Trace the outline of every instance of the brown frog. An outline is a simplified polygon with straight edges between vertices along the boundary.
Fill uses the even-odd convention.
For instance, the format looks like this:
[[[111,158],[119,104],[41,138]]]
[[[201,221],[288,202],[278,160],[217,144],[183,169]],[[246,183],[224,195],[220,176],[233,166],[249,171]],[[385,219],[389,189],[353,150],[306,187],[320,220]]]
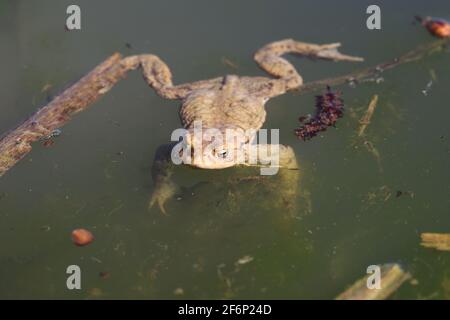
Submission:
[[[274,77],[255,77],[228,75],[212,79],[177,85],[172,84],[172,75],[167,65],[157,55],[138,55],[125,58],[122,62],[126,68],[133,69],[141,67],[146,81],[163,98],[181,100],[180,116],[183,127],[190,133],[194,128],[194,123],[201,121],[202,130],[213,128],[225,134],[225,130],[259,130],[265,121],[266,116],[265,103],[270,99],[302,86],[303,79],[292,64],[282,57],[284,54],[291,53],[306,57],[337,61],[362,61],[362,58],[342,54],[336,49],[341,45],[337,43],[320,45],[307,43],[287,39],[268,44],[257,51],[254,57],[259,66]],[[279,159],[278,166],[283,169],[299,171],[295,155],[291,147],[280,145],[273,149],[271,145],[263,144],[250,145],[250,139],[238,142],[234,139],[213,148],[204,148],[209,142],[202,137],[193,138],[189,134],[185,141],[193,152],[201,147],[201,156],[188,163],[195,167],[205,169],[220,169],[242,164],[242,160],[228,159],[227,154],[246,148],[245,156],[248,156],[248,150],[256,150],[257,154],[274,155],[270,152],[276,152]],[[149,208],[156,204],[165,213],[164,203],[176,193],[177,188],[172,179],[172,165],[171,154],[176,142],[159,147],[157,151],[152,169],[154,190],[150,200]],[[284,187],[277,191],[286,193],[281,196],[281,203],[294,198],[298,187],[299,172],[280,171]],[[265,161],[258,161],[257,165]]]

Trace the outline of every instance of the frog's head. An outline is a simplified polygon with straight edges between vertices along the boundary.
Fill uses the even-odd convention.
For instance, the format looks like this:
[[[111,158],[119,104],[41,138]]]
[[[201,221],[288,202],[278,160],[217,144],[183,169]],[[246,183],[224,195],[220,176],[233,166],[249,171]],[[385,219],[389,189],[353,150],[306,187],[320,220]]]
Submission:
[[[228,129],[213,129],[203,128],[200,132],[193,130],[188,130],[185,136],[185,141],[191,156],[188,163],[193,166],[204,169],[221,169],[230,167],[244,163],[245,151],[245,146],[249,140],[243,133],[242,130]]]

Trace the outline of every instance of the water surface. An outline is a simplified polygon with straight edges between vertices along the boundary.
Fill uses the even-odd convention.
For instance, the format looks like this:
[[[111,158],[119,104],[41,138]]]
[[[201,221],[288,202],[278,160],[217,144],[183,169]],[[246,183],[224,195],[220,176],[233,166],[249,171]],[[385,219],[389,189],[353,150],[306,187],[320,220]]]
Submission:
[[[420,248],[420,232],[450,232],[449,205],[449,170],[450,134],[447,124],[450,74],[448,51],[384,73],[384,82],[342,86],[347,112],[336,127],[307,143],[297,140],[293,133],[298,116],[314,112],[314,93],[304,95],[288,94],[269,101],[266,128],[280,128],[281,142],[294,148],[302,170],[301,189],[310,193],[311,209],[307,214],[303,198],[298,198],[299,209],[294,218],[286,219],[286,210],[269,205],[278,195],[258,193],[258,187],[230,183],[240,170],[206,171],[178,168],[177,180],[184,188],[180,199],[168,203],[169,216],[164,216],[156,209],[146,210],[152,187],[150,168],[157,147],[169,141],[172,130],[179,127],[178,102],[162,100],[148,87],[137,72],[131,74],[91,108],[75,117],[50,149],[36,143],[32,153],[0,179],[0,298],[195,298],[333,298],[363,274],[369,265],[398,261],[418,280],[418,285],[404,284],[393,299],[450,298],[450,254]],[[434,41],[424,30],[411,24],[414,14],[450,17],[450,3],[443,1],[382,1],[382,31],[369,31],[365,26],[367,1],[141,1],[76,1],[82,8],[82,31],[68,32],[64,29],[66,7],[74,1],[0,1],[0,61],[1,132],[13,127],[112,53],[157,53],[170,65],[176,84],[225,74],[264,75],[252,60],[253,51],[271,41],[287,38],[320,43],[341,41],[345,52],[366,57],[364,64],[314,62],[290,58],[307,81],[343,74],[396,57],[420,44]],[[358,122],[374,93],[379,95],[379,104],[365,137],[379,152],[379,162],[356,137]],[[70,240],[70,232],[79,226],[91,230],[97,239],[89,247],[75,247]],[[82,291],[69,291],[66,287],[66,268],[73,263],[82,268]],[[421,93],[434,74],[437,78],[427,96]],[[232,61],[236,68],[224,63],[224,59]]]

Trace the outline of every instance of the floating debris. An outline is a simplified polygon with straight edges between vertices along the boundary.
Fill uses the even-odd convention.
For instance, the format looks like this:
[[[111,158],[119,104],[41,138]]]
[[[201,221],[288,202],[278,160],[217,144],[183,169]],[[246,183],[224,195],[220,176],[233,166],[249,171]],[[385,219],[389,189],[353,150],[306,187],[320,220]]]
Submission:
[[[91,298],[99,298],[105,295],[102,289],[98,288],[92,288],[88,290],[88,297]]]
[[[411,279],[409,283],[413,286],[415,286],[419,285],[419,281],[417,279],[413,278],[414,279]]]
[[[184,295],[184,289],[182,288],[176,288],[173,293],[175,294],[173,295],[179,296]]]
[[[243,265],[249,263],[255,259],[252,256],[248,255],[245,256],[237,260],[235,264],[238,265]]]
[[[384,77],[380,76],[375,76],[377,77],[373,77],[364,79],[361,81],[362,83],[373,82],[377,84],[383,83],[384,81]]]
[[[41,92],[42,93],[48,92],[53,86],[52,84],[48,83],[47,83],[42,87]]]
[[[106,279],[110,277],[111,273],[107,271],[103,271],[99,272],[99,277],[102,279]]]
[[[103,262],[99,259],[98,258],[93,256],[92,258],[91,256],[91,260],[97,263],[102,264]]]
[[[358,84],[358,80],[356,78],[352,77],[351,76],[348,80],[347,78],[347,82],[350,88],[356,88],[357,84]]]
[[[403,283],[411,278],[411,275],[403,270],[399,264],[386,264],[380,266],[380,281],[381,289],[368,289],[367,282],[368,278],[372,276],[372,273],[358,280],[349,288],[338,296],[337,295],[336,300],[382,300],[386,299],[400,287]]]
[[[430,80],[427,84],[425,88],[422,91],[422,92],[424,96],[428,96],[429,93],[433,84],[433,80]]]
[[[94,238],[93,234],[89,231],[85,229],[76,229],[72,231],[72,240],[76,246],[85,246],[91,243],[94,239]]]
[[[428,233],[422,233],[421,236],[421,240],[422,240],[421,244],[423,247],[436,249],[442,251],[450,251],[450,234]]]
[[[362,200],[362,205],[363,211],[365,211],[374,206],[377,206],[382,205],[388,201],[392,196],[392,191],[390,187],[386,185],[384,185],[376,189],[374,189],[368,192]]]
[[[371,100],[370,102],[367,110],[363,117],[358,121],[361,125],[358,131],[358,136],[361,137],[364,133],[368,125],[369,125],[374,112],[377,106],[378,100],[378,95],[374,95]]]
[[[325,131],[327,127],[334,126],[337,120],[343,116],[344,108],[343,100],[340,92],[332,92],[330,87],[328,86],[326,92],[322,95],[316,97],[316,105],[317,111],[315,116],[305,123],[299,128],[295,130],[296,136],[304,141],[309,140],[320,132]],[[300,117],[299,120],[302,124],[305,121],[304,117]]]
[[[414,199],[415,193],[411,191],[405,191],[397,190],[396,193],[396,198],[399,198],[401,196],[408,196],[412,199],[413,197]]]
[[[430,75],[432,81],[436,83],[438,82],[438,78],[435,70],[434,69],[430,69],[429,71]]]
[[[450,37],[450,22],[444,19],[440,18],[427,17],[423,18],[418,16],[414,17],[434,36],[440,38],[446,38]]]
[[[47,225],[43,226],[39,229],[45,232],[47,232],[51,230],[51,227]]]
[[[372,142],[368,141],[364,141],[364,145],[368,151],[370,153],[373,155],[377,162],[378,167],[380,172],[383,172],[383,169],[381,163],[381,157],[379,152],[376,148]]]
[[[238,65],[229,59],[225,57],[224,58],[223,56],[221,60],[223,64],[231,68],[236,70],[237,68],[238,70]]]

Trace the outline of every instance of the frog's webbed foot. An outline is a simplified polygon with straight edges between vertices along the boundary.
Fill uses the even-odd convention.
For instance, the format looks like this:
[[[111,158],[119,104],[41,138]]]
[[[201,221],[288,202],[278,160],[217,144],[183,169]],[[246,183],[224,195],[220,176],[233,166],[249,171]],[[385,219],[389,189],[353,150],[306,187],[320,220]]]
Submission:
[[[179,188],[172,180],[174,165],[171,159],[171,151],[175,144],[175,143],[160,146],[156,152],[155,158],[152,167],[152,176],[154,185],[154,189],[149,202],[148,209],[152,208],[156,203],[160,209],[164,214],[168,214],[165,208],[165,203],[170,199],[178,192]]]
[[[334,44],[320,45],[321,49],[317,52],[316,57],[321,59],[337,61],[361,62],[365,60],[364,59],[360,57],[343,54],[339,52],[337,48],[338,48],[342,45],[339,43],[332,43]]]

